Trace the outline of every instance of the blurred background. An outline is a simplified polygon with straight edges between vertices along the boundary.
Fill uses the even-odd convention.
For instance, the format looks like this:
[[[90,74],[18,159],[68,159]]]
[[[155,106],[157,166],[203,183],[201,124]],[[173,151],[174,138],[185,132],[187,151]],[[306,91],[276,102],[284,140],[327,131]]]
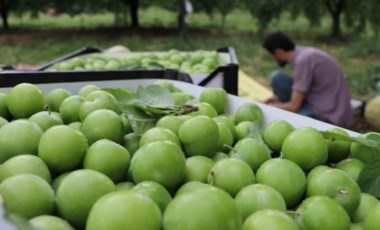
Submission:
[[[235,49],[239,62],[239,68],[261,85],[268,86],[268,74],[277,67],[261,46],[263,36],[270,31],[281,30],[289,34],[298,44],[315,46],[329,52],[341,63],[348,79],[353,97],[367,102],[376,95],[376,77],[380,72],[380,42],[379,38],[380,24],[380,0],[316,0],[312,1],[296,0],[175,0],[58,0],[0,0],[0,9],[2,24],[0,31],[0,65],[12,65],[22,69],[40,65],[79,48],[87,46],[94,46],[104,49],[117,45],[122,45],[133,51],[165,51],[175,49],[187,51],[204,49],[211,50],[221,47],[230,46]],[[245,96],[242,91],[241,96]]]

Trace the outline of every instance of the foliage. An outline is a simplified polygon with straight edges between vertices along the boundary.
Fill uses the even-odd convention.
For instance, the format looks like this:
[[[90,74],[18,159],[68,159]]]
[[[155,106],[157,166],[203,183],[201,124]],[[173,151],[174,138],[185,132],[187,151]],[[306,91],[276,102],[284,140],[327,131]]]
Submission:
[[[370,194],[374,196],[379,199],[380,197],[380,159],[377,159],[367,164],[360,174],[358,179],[358,183],[362,191],[362,192]]]
[[[362,31],[366,28],[366,24],[370,24],[376,33],[376,35],[380,28],[380,14],[378,14],[380,7],[380,2],[376,0],[316,0],[312,1],[296,0],[283,1],[279,0],[265,1],[267,0],[242,0],[244,4],[254,17],[259,21],[259,25],[261,29],[265,29],[271,21],[278,19],[283,12],[290,12],[293,18],[304,15],[309,21],[311,26],[317,26],[321,24],[321,19],[328,15],[332,18],[331,33],[334,36],[339,36],[341,32],[341,22],[343,18],[345,25],[351,28],[355,31]]]
[[[375,0],[371,0],[371,4],[367,4],[366,6],[368,10],[369,11],[364,11],[362,12],[367,12],[367,14],[363,13],[363,17],[364,17],[367,19],[375,33],[376,37],[377,37],[380,31],[380,16],[379,12],[380,8],[380,2]],[[367,15],[366,17],[364,16]]]
[[[45,0],[35,0],[31,1],[25,0],[17,0],[19,1],[14,1],[13,10],[16,14],[30,13],[34,18],[38,17],[38,13],[42,12],[46,12],[47,9],[50,5],[51,7],[51,1]]]
[[[371,136],[371,138],[355,137],[348,136],[340,134],[335,133],[330,131],[321,131],[321,132],[323,136],[326,140],[335,141],[342,141],[354,143],[357,143],[367,147],[375,149],[378,151],[380,150],[380,140],[377,134]]]
[[[274,1],[258,0],[243,0],[243,3],[246,7],[251,13],[253,17],[257,19],[259,22],[259,28],[262,30],[266,28],[272,20],[278,19],[281,15],[284,9],[285,4],[292,2],[293,1],[272,0]]]
[[[368,193],[378,198],[380,197],[380,159],[376,158],[376,159],[366,164],[364,168],[361,172],[358,179],[358,183],[360,187],[362,192]],[[329,131],[322,131],[324,138],[331,141],[342,141],[361,144],[367,147],[372,148],[378,151],[380,150],[380,137],[376,134],[372,134],[372,138],[355,137],[351,137],[339,134],[334,133]]]
[[[380,9],[380,2],[376,0],[317,0],[311,1],[293,0],[288,3],[287,9],[293,13],[293,15],[298,15],[303,14],[310,21],[311,25],[319,25],[323,16],[329,15],[332,19],[332,35],[339,35],[341,28],[341,24],[342,18],[344,24],[356,32],[363,32],[365,29],[367,24],[370,24],[377,31],[379,30],[380,16],[378,13]],[[338,28],[334,28],[334,23],[338,23]]]
[[[37,17],[39,12],[42,12],[46,10],[51,3],[51,1],[47,0],[35,0],[31,1],[25,0],[0,0],[0,11],[3,21],[3,27],[4,29],[8,29],[8,17],[11,12],[13,12],[18,15],[23,15],[21,14],[29,13],[35,18]]]
[[[54,2],[54,6],[61,12],[67,13],[71,15],[74,15],[82,13],[97,13],[101,12],[105,9],[108,9],[113,6],[114,1],[108,0],[100,0],[96,1],[88,0],[67,0],[63,1],[59,0],[55,0]]]
[[[321,1],[307,1],[297,0],[293,0],[291,1],[290,1],[287,7],[287,8],[291,13],[293,17],[296,17],[302,14],[307,18],[312,26],[316,26],[320,25],[321,21],[320,20],[324,17],[326,13]]]
[[[213,14],[214,10],[214,0],[209,0],[211,1],[192,1],[192,5],[193,5],[195,11],[198,12],[204,12],[210,16]]]
[[[259,31],[261,31],[267,28],[271,22],[277,20],[284,13],[290,13],[294,19],[300,16],[305,16],[308,20],[311,26],[319,26],[322,19],[328,15],[331,19],[331,31],[332,35],[336,36],[340,35],[343,22],[353,32],[363,32],[369,25],[377,36],[380,29],[380,2],[377,0],[316,0],[312,1],[296,0],[287,0],[289,1],[276,0],[191,0],[195,12],[204,12],[212,18],[215,12],[220,13],[223,27],[224,27],[226,17],[234,10],[240,8],[247,9],[258,22]],[[121,17],[126,24],[127,15],[129,11],[128,8],[133,0],[100,0],[96,1],[90,0],[27,0],[0,0],[0,11],[3,17],[3,22],[8,16],[10,11],[20,16],[26,13],[36,17],[42,12],[46,12],[48,7],[56,7],[60,12],[67,13],[72,16],[83,13],[89,13],[112,12],[115,17],[115,22],[119,22]],[[152,6],[160,7],[176,13],[179,11],[180,0],[137,0],[140,8],[146,8]]]
[[[25,15],[21,18],[13,14],[9,15],[11,26],[19,28],[18,36],[8,36],[4,33],[0,37],[0,66],[7,64],[14,65],[24,63],[38,65],[66,54],[85,46],[95,46],[105,49],[118,44],[124,45],[133,51],[154,51],[175,49],[182,50],[213,49],[224,46],[234,47],[239,61],[239,67],[262,84],[267,85],[267,75],[278,67],[261,47],[261,39],[256,36],[257,25],[248,11],[239,9],[232,12],[229,16],[222,35],[215,36],[215,29],[219,23],[211,22],[205,12],[195,12],[190,15],[190,27],[202,28],[199,30],[191,30],[185,39],[177,36],[170,27],[176,27],[176,20],[175,13],[156,7],[149,7],[140,9],[141,27],[165,27],[159,30],[144,29],[140,32],[127,29],[117,30],[106,28],[113,26],[113,13],[109,12],[100,14],[87,14],[72,18],[65,14],[52,17],[40,14],[39,20],[30,20],[29,15]],[[267,30],[282,30],[297,39],[297,43],[304,45],[311,45],[331,53],[341,64],[350,82],[352,95],[366,100],[374,91],[374,82],[370,77],[374,75],[375,67],[379,66],[380,60],[380,40],[372,38],[373,32],[370,26],[362,33],[349,34],[349,28],[343,27],[343,33],[348,34],[346,41],[333,41],[327,40],[323,37],[329,30],[329,18],[325,15],[320,26],[311,27],[304,17],[291,18],[288,12],[281,15],[278,21],[268,25]],[[220,14],[214,14],[215,20],[220,20]],[[53,32],[45,31],[53,28]]]
[[[134,132],[141,135],[148,130],[154,127],[158,119],[166,115],[174,114],[175,115],[182,115],[193,111],[197,107],[190,105],[185,105],[179,106],[175,104],[174,98],[170,91],[157,85],[152,85],[145,87],[139,86],[136,93],[131,95],[130,90],[105,88],[104,90],[113,94],[118,100],[120,109],[124,115],[128,118]]]
[[[238,1],[239,0],[218,0],[214,3],[215,8],[221,13],[222,17],[222,24],[224,28],[226,17],[226,16],[234,10],[237,5]]]
[[[143,7],[156,6],[173,11],[177,11],[178,10],[179,0],[164,0],[166,1],[158,0],[140,0],[140,7]]]

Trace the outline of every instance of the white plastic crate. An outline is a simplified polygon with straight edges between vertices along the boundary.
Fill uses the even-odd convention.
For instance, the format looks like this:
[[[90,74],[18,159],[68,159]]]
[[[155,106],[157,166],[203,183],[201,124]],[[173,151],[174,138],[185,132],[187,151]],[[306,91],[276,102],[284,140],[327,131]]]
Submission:
[[[323,131],[337,126],[307,117],[271,106],[261,103],[252,101],[236,96],[229,94],[229,104],[228,113],[234,113],[241,104],[248,102],[256,103],[262,110],[264,114],[264,126],[268,125],[271,121],[278,119],[283,119],[287,121],[296,128],[305,127],[313,127]],[[101,88],[109,88],[107,87],[121,88],[125,87],[134,90],[140,85],[144,86],[152,84],[161,79],[140,79],[138,80],[121,80],[99,81],[66,82],[62,83],[53,83],[35,84],[46,94],[52,90],[58,88],[64,88],[68,90],[72,93],[77,94],[81,87],[91,84],[96,85]],[[198,98],[204,88],[204,87],[180,81],[170,81],[177,87],[184,91],[190,93]],[[360,135],[359,133],[345,129],[349,135],[354,136]],[[11,88],[2,88],[2,92],[7,92]]]

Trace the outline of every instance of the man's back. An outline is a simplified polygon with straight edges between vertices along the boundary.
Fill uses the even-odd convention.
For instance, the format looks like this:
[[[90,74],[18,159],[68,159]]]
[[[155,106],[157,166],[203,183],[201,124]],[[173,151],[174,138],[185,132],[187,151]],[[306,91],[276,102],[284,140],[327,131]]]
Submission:
[[[292,89],[305,93],[305,100],[306,106],[319,115],[319,118],[328,122],[344,127],[351,127],[353,115],[350,103],[350,92],[345,78],[341,68],[334,58],[322,51],[311,47],[301,47],[297,46],[295,50],[295,54],[292,66],[294,73],[294,81]]]

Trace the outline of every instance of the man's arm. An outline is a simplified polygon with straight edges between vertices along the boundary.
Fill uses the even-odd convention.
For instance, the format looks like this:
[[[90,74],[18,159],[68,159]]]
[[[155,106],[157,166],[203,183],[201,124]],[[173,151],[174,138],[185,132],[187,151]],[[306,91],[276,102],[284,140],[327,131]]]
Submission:
[[[276,96],[272,96],[272,97],[266,99],[260,102],[267,104],[273,104],[279,102]]]
[[[305,97],[305,93],[298,91],[293,90],[291,95],[291,99],[289,102],[281,103],[274,103],[273,105],[279,108],[293,112],[297,112],[299,111],[301,107]]]

